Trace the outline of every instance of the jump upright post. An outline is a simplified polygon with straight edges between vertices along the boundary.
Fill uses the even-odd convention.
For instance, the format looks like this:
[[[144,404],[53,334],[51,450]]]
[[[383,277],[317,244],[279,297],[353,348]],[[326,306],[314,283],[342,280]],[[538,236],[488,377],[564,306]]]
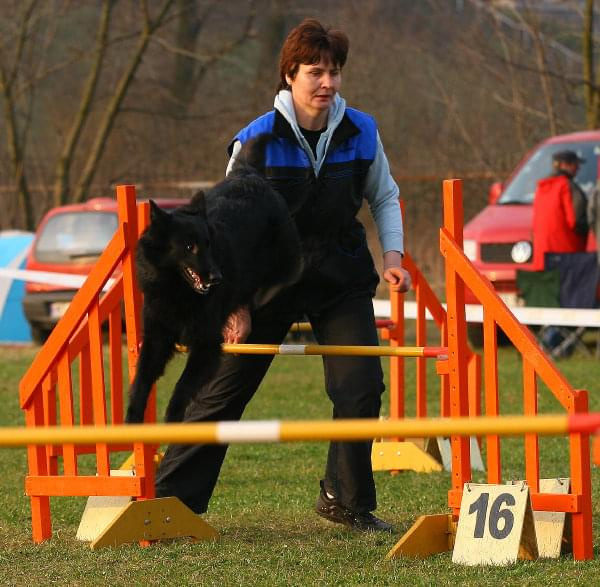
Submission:
[[[502,329],[522,358],[523,415],[534,417],[538,415],[538,380],[543,381],[568,415],[585,414],[588,409],[587,391],[574,389],[540,348],[531,332],[517,320],[489,283],[473,266],[463,253],[462,244],[463,215],[462,200],[462,182],[458,180],[446,180],[443,184],[444,224],[440,231],[440,249],[445,261],[447,310],[448,356],[447,374],[449,382],[450,416],[463,418],[469,415],[467,344],[465,309],[465,287],[469,288],[483,307],[484,346],[483,351],[485,410],[486,416],[498,416],[500,412],[497,329]],[[589,432],[584,431],[569,432],[569,460],[570,492],[565,494],[542,493],[540,489],[540,450],[538,433],[525,434],[525,468],[523,476],[530,488],[533,511],[564,512],[571,516],[573,557],[577,560],[591,559],[593,555]],[[411,539],[421,534],[428,523],[433,528],[429,543],[436,545],[437,550],[428,550],[427,554],[451,548],[453,525],[458,518],[464,485],[472,479],[468,439],[457,435],[451,437],[452,468],[448,504],[452,512],[447,523],[430,523],[429,518],[440,518],[435,516],[425,516],[402,538],[391,552],[392,557],[412,550]],[[500,438],[495,434],[486,434],[485,439],[487,458],[487,477],[490,484],[503,483]],[[435,533],[443,533],[441,540]]]

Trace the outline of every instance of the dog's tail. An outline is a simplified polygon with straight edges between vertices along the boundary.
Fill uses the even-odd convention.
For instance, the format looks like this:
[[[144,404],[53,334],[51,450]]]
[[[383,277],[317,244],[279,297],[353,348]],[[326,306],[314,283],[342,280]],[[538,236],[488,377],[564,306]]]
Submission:
[[[238,153],[235,158],[235,162],[232,168],[231,172],[248,172],[250,169],[263,175],[266,161],[266,149],[267,145],[275,136],[271,133],[261,133],[244,144]]]

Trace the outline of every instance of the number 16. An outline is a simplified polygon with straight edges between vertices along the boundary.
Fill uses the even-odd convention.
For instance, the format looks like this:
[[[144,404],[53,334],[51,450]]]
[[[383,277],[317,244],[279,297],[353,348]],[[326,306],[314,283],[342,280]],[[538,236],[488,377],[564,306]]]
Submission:
[[[488,528],[489,532],[492,537],[500,540],[506,538],[510,533],[514,524],[514,514],[506,507],[501,509],[503,505],[510,506],[514,506],[516,502],[514,496],[508,493],[501,493],[493,502],[490,509],[488,524]],[[471,514],[477,512],[474,534],[474,538],[482,538],[485,530],[485,522],[489,499],[489,493],[486,492],[481,494],[479,498],[471,504],[468,513]],[[503,528],[499,527],[500,518],[504,520]]]

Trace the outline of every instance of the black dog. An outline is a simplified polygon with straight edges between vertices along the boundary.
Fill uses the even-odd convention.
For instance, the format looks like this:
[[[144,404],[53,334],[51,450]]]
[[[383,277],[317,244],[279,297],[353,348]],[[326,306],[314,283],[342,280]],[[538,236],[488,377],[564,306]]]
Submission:
[[[187,346],[189,354],[185,368],[176,385],[166,412],[166,421],[181,421],[188,404],[203,383],[210,378],[219,362],[223,327],[231,312],[245,305],[255,308],[265,304],[281,289],[297,280],[302,268],[299,236],[284,200],[257,171],[270,135],[262,135],[242,150],[231,173],[221,182],[205,193],[199,191],[188,204],[168,213],[151,202],[151,223],[139,240],[136,262],[139,285],[144,295],[143,314],[144,336],[125,421],[132,423],[142,422],[149,393],[153,384],[162,374],[178,343]]]

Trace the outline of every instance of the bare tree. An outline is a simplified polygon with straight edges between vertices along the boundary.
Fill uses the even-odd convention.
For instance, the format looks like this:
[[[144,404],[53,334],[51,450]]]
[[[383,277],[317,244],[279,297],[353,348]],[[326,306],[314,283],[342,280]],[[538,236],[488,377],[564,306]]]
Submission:
[[[13,175],[16,187],[17,195],[22,214],[21,222],[23,227],[32,228],[34,224],[31,196],[27,176],[25,172],[26,130],[29,125],[30,116],[27,116],[24,122],[25,132],[21,132],[19,122],[19,115],[16,96],[19,71],[22,64],[25,49],[33,23],[33,15],[37,4],[37,0],[30,0],[22,9],[16,30],[15,48],[11,65],[7,64],[8,58],[5,62],[8,42],[13,42],[13,38],[7,38],[5,42],[0,43],[0,90],[2,91],[3,99],[7,146],[10,157]]]
[[[215,42],[215,31],[210,31],[212,43],[200,49],[198,41],[205,34],[205,25],[216,8],[227,8],[234,14],[237,8],[222,7],[216,0],[163,0],[156,2],[140,0],[138,4],[108,0],[91,9],[73,0],[55,0],[51,3],[29,0],[22,4],[16,2],[12,8],[17,16],[10,35],[6,26],[0,29],[0,89],[3,101],[3,116],[0,123],[6,130],[6,145],[21,214],[17,224],[30,229],[34,228],[40,211],[32,197],[31,178],[33,173],[53,176],[51,199],[54,205],[85,200],[100,170],[118,118],[121,122],[117,134],[122,142],[136,136],[136,127],[122,116],[128,109],[126,102],[136,84],[140,85],[140,72],[157,60],[157,49],[172,60],[165,63],[172,75],[161,70],[158,76],[170,84],[170,100],[161,102],[151,91],[153,99],[137,109],[173,120],[209,119],[209,107],[202,113],[188,111],[199,86],[213,66],[228,55],[237,51],[254,34],[255,0],[249,0],[238,36],[224,35],[221,42]],[[64,28],[74,19],[80,24],[83,17],[87,28],[96,19],[94,41],[88,48],[83,30],[78,30],[81,42],[70,41],[64,32],[53,45],[49,40],[41,42],[51,28]],[[33,128],[37,137],[43,127],[47,143],[42,161],[36,154],[40,142],[29,140]],[[46,113],[47,125],[40,124],[41,113]],[[123,128],[129,128],[130,136],[124,137]],[[7,24],[12,15],[4,15]]]

